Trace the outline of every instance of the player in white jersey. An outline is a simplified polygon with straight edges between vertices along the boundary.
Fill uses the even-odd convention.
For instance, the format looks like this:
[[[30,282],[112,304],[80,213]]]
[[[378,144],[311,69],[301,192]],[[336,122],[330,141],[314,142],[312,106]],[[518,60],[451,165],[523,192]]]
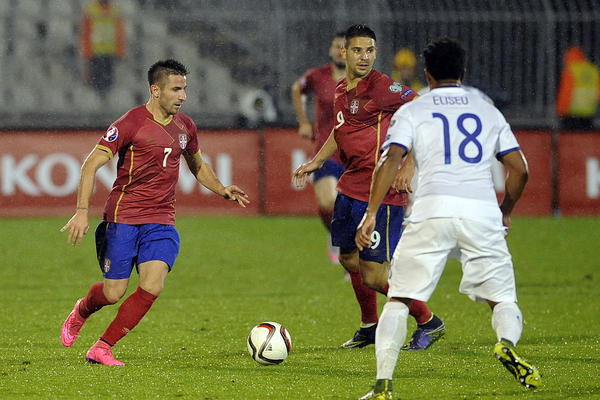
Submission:
[[[393,116],[383,148],[384,153],[373,176],[369,204],[356,235],[356,243],[359,248],[370,246],[376,212],[391,184],[402,159],[412,148],[418,173],[418,183],[411,212],[393,257],[389,282],[388,301],[384,307],[376,333],[377,382],[374,388],[363,399],[391,399],[391,380],[401,346],[406,338],[408,307],[413,299],[428,301],[440,278],[449,255],[458,255],[464,269],[459,291],[476,301],[487,302],[492,310],[492,326],[499,340],[492,351],[502,364],[526,387],[535,388],[541,385],[540,373],[534,366],[516,354],[515,347],[522,333],[522,316],[518,306],[512,261],[505,239],[510,227],[510,215],[523,190],[528,177],[527,164],[514,135],[501,113],[484,99],[461,88],[466,57],[464,49],[454,40],[442,38],[427,45],[423,52],[426,68],[425,72],[431,91],[400,108]],[[498,158],[508,171],[505,196],[498,207],[490,170],[493,157]]]

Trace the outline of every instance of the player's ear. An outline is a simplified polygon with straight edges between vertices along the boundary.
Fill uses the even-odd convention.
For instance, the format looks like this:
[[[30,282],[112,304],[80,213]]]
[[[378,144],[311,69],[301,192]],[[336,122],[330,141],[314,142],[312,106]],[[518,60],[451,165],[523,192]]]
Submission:
[[[157,84],[153,84],[150,86],[150,90],[152,97],[157,98],[159,97],[160,93],[160,88]]]
[[[426,79],[430,88],[432,88],[436,82],[434,77],[430,74],[428,70],[425,67],[424,71]]]

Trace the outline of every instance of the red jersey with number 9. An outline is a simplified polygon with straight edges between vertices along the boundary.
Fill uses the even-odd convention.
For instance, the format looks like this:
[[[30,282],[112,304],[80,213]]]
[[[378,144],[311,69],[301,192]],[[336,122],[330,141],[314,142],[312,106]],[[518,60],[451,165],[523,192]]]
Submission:
[[[346,77],[339,81],[336,88],[334,104],[334,116],[335,120],[334,135],[345,171],[338,183],[338,190],[345,195],[354,199],[367,202],[369,198],[371,181],[374,170],[380,156],[379,152],[384,141],[390,121],[395,111],[402,105],[417,97],[416,93],[408,87],[394,81],[385,74],[372,70],[367,76],[359,81],[356,87],[348,91]],[[383,200],[383,204],[401,206],[408,204],[408,195],[404,193],[399,193],[391,189]]]
[[[103,220],[110,222],[116,222],[126,224],[140,224],[153,223],[175,225],[175,190],[179,175],[180,158],[183,153],[196,154],[199,150],[196,126],[191,118],[179,112],[162,123],[156,120],[143,104],[130,110],[110,126],[96,147],[109,153],[111,158],[118,154],[117,176],[105,206]]]

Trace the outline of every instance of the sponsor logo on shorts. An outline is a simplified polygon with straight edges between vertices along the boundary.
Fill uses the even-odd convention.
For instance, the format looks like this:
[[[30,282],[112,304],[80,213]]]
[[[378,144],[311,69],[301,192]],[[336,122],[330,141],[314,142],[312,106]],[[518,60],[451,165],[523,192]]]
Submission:
[[[187,135],[184,133],[180,133],[179,136],[179,142],[181,149],[185,149],[187,145]]]
[[[104,262],[103,272],[106,273],[108,273],[110,271],[111,261],[110,259],[106,258]]]
[[[351,102],[350,106],[350,110],[351,114],[355,114],[358,112],[359,106],[359,99],[353,99]]]
[[[118,129],[115,127],[113,126],[109,128],[103,137],[104,140],[108,142],[112,142],[116,140],[118,136]]]

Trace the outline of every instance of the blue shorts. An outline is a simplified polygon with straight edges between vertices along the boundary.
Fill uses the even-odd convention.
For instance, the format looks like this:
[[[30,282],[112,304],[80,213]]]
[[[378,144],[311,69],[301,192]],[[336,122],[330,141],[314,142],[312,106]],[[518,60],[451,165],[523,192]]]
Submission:
[[[401,206],[381,205],[377,212],[375,229],[371,237],[372,243],[371,247],[366,248],[359,252],[360,259],[367,261],[372,261],[381,263],[390,261],[402,233],[405,207]],[[339,246],[342,253],[346,253],[356,249],[355,238],[357,228],[363,217],[368,203],[354,199],[339,193],[336,199],[333,214],[331,232],[333,246]]]
[[[130,225],[103,221],[98,226],[95,232],[97,258],[104,277],[110,279],[126,279],[130,277],[133,267],[145,262],[156,260],[163,261],[168,264],[170,271],[179,252],[180,241],[178,232],[173,225],[152,224]]]
[[[313,172],[313,176],[312,177],[314,183],[321,179],[325,177],[331,176],[339,180],[345,169],[343,165],[332,160],[328,158],[325,162],[321,168]]]

